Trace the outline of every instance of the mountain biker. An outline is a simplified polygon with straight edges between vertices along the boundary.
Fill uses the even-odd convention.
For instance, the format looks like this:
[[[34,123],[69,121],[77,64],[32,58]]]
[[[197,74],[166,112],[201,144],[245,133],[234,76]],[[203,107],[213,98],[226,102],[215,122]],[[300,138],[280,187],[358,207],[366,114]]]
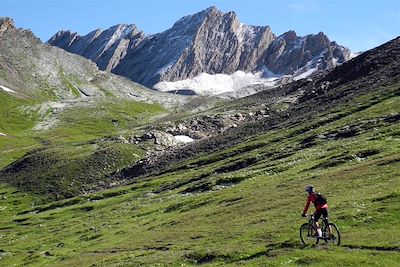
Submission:
[[[308,185],[305,190],[308,194],[307,202],[304,208],[302,215],[302,217],[306,217],[306,214],[311,203],[311,202],[315,204],[314,205],[316,209],[313,216],[314,216],[314,222],[317,229],[318,235],[320,237],[322,237],[322,232],[320,227],[318,223],[318,221],[322,214],[322,216],[326,223],[325,225],[328,225],[328,205],[326,199],[327,198],[321,197],[322,195],[316,192],[315,191],[313,186],[312,185]],[[329,229],[329,233],[331,233],[331,229]]]

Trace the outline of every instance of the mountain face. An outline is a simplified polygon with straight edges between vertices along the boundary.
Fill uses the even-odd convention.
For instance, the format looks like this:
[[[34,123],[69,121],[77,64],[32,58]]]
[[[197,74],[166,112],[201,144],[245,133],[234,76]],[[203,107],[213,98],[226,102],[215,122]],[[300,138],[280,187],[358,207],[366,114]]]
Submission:
[[[170,29],[162,33],[147,38],[139,48],[130,52],[122,61],[120,65],[116,67],[115,72],[151,86],[160,81],[175,81],[193,77],[203,72],[211,74],[222,73],[232,73],[238,70],[255,71],[259,62],[259,57],[272,41],[274,37],[269,27],[256,27],[246,26],[240,23],[235,13],[231,12],[225,14],[214,8],[211,8],[196,14],[182,18]]]
[[[81,55],[97,63],[100,69],[110,71],[114,69],[116,65],[118,65],[121,59],[125,56],[127,51],[136,47],[144,37],[144,33],[138,30],[135,25],[128,25],[120,24],[122,25],[117,25],[105,31],[98,29],[84,36],[80,36],[76,33],[73,33],[69,31],[60,31],[47,42],[53,45],[62,48],[67,51]]]
[[[158,34],[146,36],[133,25],[117,25],[105,31],[98,30],[82,36],[66,31],[60,31],[50,39],[48,43],[88,58],[97,63],[100,69],[111,71],[147,86],[152,86],[161,81],[177,81],[194,77],[202,73],[215,74],[231,74],[237,71],[252,72],[258,72],[267,69],[277,74],[301,74],[310,70],[331,69],[336,65],[347,61],[350,57],[350,51],[346,48],[330,41],[328,37],[322,33],[300,37],[294,32],[290,31],[278,37],[273,34],[269,26],[251,26],[242,24],[234,12],[223,13],[213,6],[193,15],[184,17],[177,21],[170,29]]]
[[[17,96],[22,96],[55,101],[71,101],[78,102],[82,99],[86,101],[102,97],[112,96],[125,99],[162,103],[168,105],[176,102],[177,98],[164,94],[159,94],[131,81],[108,72],[102,71],[92,62],[80,56],[75,55],[53,46],[43,44],[30,30],[17,29],[12,19],[8,18],[0,18],[0,87],[0,92],[5,91]],[[111,47],[117,48],[123,45],[123,40],[113,42],[110,40],[106,43],[102,43],[103,52],[98,52],[96,56],[100,61],[111,54]],[[118,32],[119,36],[135,36],[139,34],[133,26],[120,26],[113,29],[114,33]],[[71,34],[62,41],[65,45],[78,38]],[[81,44],[85,42],[89,43],[88,38],[80,38]],[[100,33],[99,37],[109,35],[109,33]],[[113,51],[113,55],[117,54],[118,49]],[[135,45],[130,40],[130,46]],[[79,48],[78,42],[74,47]],[[97,42],[92,45],[101,44]],[[113,60],[107,63],[112,64]]]
[[[294,31],[289,31],[278,37],[267,49],[264,65],[268,67],[268,69],[275,73],[291,74],[304,72],[312,68],[323,69],[331,69],[337,65],[346,62],[349,58],[350,54],[348,49],[342,46],[337,45],[335,42],[331,42],[325,34],[321,32],[316,35],[308,35],[304,37],[298,37]]]

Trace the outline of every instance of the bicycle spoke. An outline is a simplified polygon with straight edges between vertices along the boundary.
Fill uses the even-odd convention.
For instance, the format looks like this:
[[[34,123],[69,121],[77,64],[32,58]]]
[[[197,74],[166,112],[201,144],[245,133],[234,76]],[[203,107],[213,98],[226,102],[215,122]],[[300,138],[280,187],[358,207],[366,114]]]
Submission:
[[[338,246],[340,245],[341,240],[340,233],[336,225],[332,223],[325,224],[324,221],[321,226],[322,233],[322,237],[318,237],[318,233],[316,228],[315,227],[312,222],[312,220],[311,219],[309,223],[304,223],[300,228],[300,238],[302,243],[306,245],[313,244],[311,243],[318,244],[319,240],[323,240],[326,244],[332,244]]]
[[[316,243],[314,242],[318,241],[317,236],[317,232],[315,228],[313,226],[306,223],[307,224],[303,224],[300,229],[300,238],[303,244],[307,245],[309,244]]]
[[[339,246],[340,244],[340,234],[338,228],[333,224],[329,224],[325,229],[324,233],[326,238],[326,242]],[[329,226],[331,230],[329,232]]]

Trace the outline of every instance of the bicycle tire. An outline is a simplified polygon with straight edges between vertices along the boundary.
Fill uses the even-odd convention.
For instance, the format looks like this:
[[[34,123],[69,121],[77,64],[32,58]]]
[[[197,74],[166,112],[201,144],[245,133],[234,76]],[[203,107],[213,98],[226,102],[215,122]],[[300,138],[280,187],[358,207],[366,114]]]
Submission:
[[[341,237],[340,232],[338,228],[335,224],[331,223],[327,223],[329,224],[325,226],[324,231],[324,235],[326,243],[330,244],[334,244],[337,246],[339,246],[341,242]],[[330,235],[328,226],[331,226],[332,231],[332,235]]]
[[[312,243],[314,243],[311,241],[316,239],[316,242],[318,242],[318,238],[316,238],[316,231],[313,226],[308,223],[303,223],[305,224],[301,225],[299,233],[300,233],[300,237],[301,241],[304,245],[308,245]]]

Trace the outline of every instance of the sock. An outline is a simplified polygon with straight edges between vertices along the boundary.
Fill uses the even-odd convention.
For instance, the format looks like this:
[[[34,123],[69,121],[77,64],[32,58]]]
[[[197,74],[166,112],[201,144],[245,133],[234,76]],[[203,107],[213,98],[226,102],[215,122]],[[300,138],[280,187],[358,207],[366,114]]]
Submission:
[[[318,235],[320,237],[322,237],[322,232],[320,228],[317,229]]]

